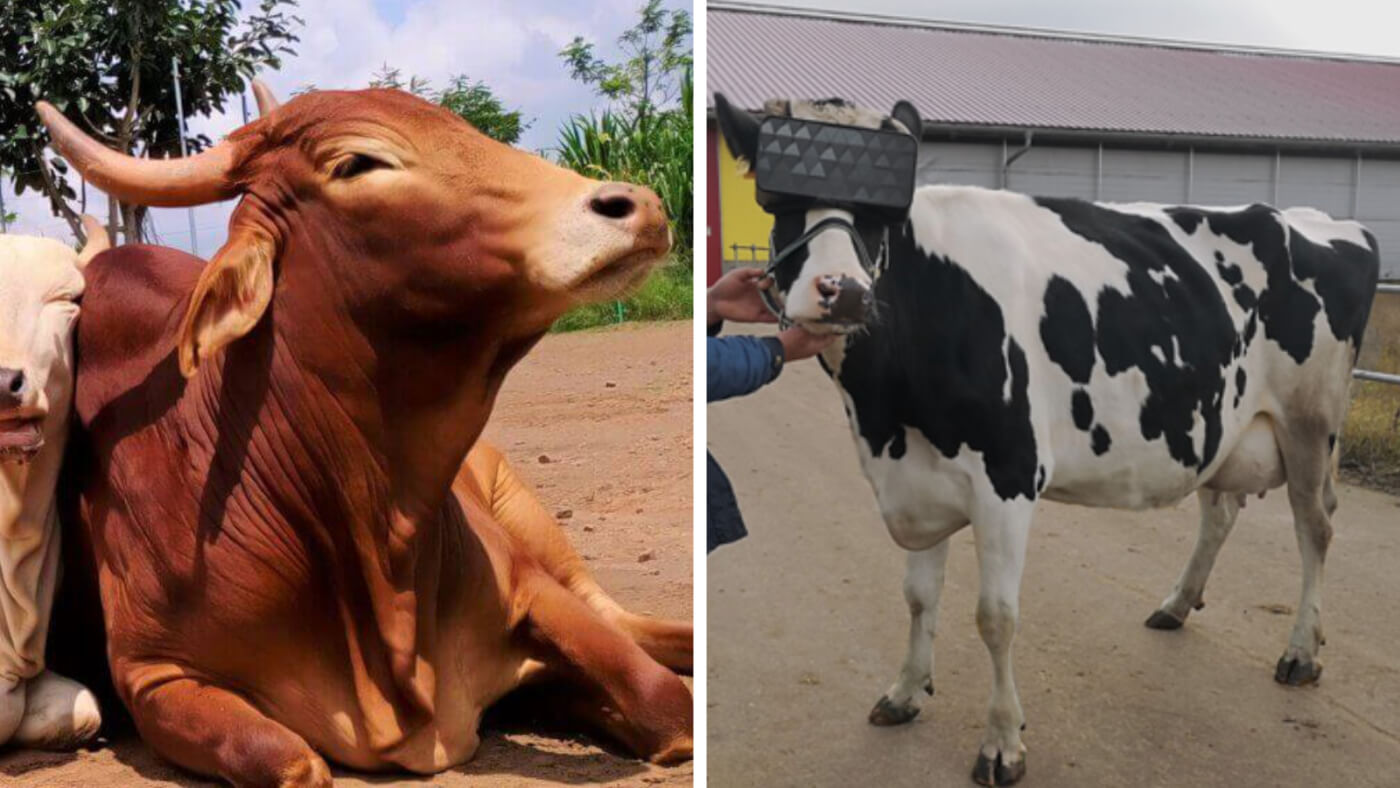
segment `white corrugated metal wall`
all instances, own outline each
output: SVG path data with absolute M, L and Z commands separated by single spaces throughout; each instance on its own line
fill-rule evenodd
M 1068 196 L 1109 201 L 1147 201 L 1209 205 L 1234 205 L 1261 202 L 1284 207 L 1311 206 L 1340 218 L 1355 218 L 1366 224 L 1377 237 L 1381 250 L 1383 279 L 1400 279 L 1400 161 L 1350 156 L 1325 157 L 1288 154 L 1163 150 L 1035 144 L 1012 163 L 1006 173 L 1006 188 L 1024 193 L 1049 196 Z M 1002 142 L 957 142 L 925 141 L 921 154 L 920 182 L 964 184 L 996 188 L 1002 185 L 1002 161 L 1022 148 L 1020 139 Z

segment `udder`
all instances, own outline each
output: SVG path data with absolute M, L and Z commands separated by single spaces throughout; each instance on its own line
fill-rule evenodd
M 1261 494 L 1282 485 L 1286 479 L 1284 464 L 1272 425 L 1272 419 L 1266 415 L 1261 414 L 1254 417 L 1223 462 L 1204 486 L 1215 491 L 1248 494 Z

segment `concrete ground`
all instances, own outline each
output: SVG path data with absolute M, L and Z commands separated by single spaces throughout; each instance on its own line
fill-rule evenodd
M 1197 521 L 1194 497 L 1170 509 L 1135 513 L 1044 504 L 1032 532 L 1014 661 L 1027 722 L 1028 786 L 1400 786 L 1400 498 L 1343 485 L 1324 591 L 1325 673 L 1315 688 L 1286 688 L 1272 681 L 1274 664 L 1285 648 L 1300 588 L 1300 565 L 1285 494 L 1249 500 L 1205 590 L 1206 605 L 1177 632 L 1149 631 L 1142 623 L 1167 593 L 1190 553 Z M 865 715 L 895 677 L 907 643 L 908 614 L 901 592 L 904 554 L 888 537 L 858 463 L 836 390 L 814 362 L 791 366 L 776 383 L 747 398 L 709 406 L 709 444 L 734 484 L 752 535 L 709 556 L 709 781 L 717 786 L 962 786 L 968 779 L 986 718 L 991 666 L 974 624 L 977 572 L 970 531 L 954 537 L 935 648 L 935 697 L 925 699 L 921 716 L 899 728 L 872 728 Z

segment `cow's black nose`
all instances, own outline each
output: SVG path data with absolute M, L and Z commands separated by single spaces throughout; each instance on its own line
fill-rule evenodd
M 594 194 L 589 203 L 590 210 L 599 215 L 611 219 L 625 219 L 637 211 L 637 204 L 630 187 L 623 184 L 607 184 L 601 188 Z
M 830 320 L 841 323 L 861 323 L 865 321 L 873 301 L 873 294 L 870 288 L 848 276 L 838 277 L 823 277 L 818 280 L 817 287 L 824 303 L 828 305 Z
M 23 399 L 28 387 L 28 382 L 23 370 L 0 368 L 0 407 L 17 407 L 22 404 Z

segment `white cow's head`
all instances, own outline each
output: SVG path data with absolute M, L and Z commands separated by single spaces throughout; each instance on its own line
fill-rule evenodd
M 873 288 L 890 232 L 908 220 L 907 207 L 895 212 L 870 209 L 854 194 L 833 194 L 819 198 L 770 193 L 759 187 L 757 201 L 775 220 L 770 246 L 772 285 L 769 291 L 783 317 L 816 333 L 844 333 L 857 329 L 872 316 Z M 906 101 L 897 102 L 890 116 L 855 106 L 839 98 L 813 101 L 769 100 L 761 116 L 736 108 L 718 92 L 715 96 L 716 119 L 727 146 L 751 177 L 759 158 L 760 128 L 765 117 L 783 117 L 912 135 L 916 141 L 921 137 L 922 122 L 916 109 Z
M 96 221 L 84 216 L 89 240 L 81 253 L 56 240 L 0 234 L 0 463 L 25 463 L 33 459 L 43 446 L 50 413 L 65 419 L 72 395 L 72 329 L 79 311 L 78 300 L 85 286 L 81 269 L 92 256 L 108 246 L 106 233 Z

